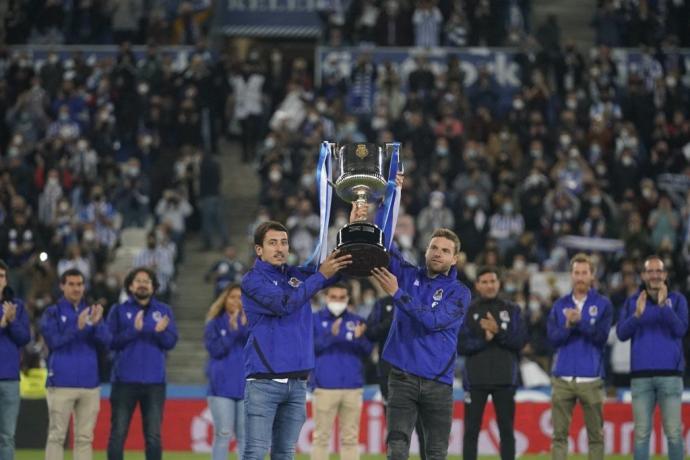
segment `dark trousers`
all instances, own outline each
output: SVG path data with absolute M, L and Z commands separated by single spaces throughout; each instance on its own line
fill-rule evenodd
M 389 374 L 392 366 L 381 359 L 378 364 L 379 382 L 380 389 L 384 403 L 384 415 L 387 415 L 388 397 L 388 387 Z M 415 426 L 419 447 L 419 452 L 421 460 L 426 460 L 426 453 L 424 441 L 424 431 L 419 417 L 418 416 Z
M 452 386 L 413 375 L 393 367 L 389 375 L 389 395 L 387 416 L 388 432 L 387 438 L 388 452 L 388 459 L 395 460 L 403 460 L 409 457 L 410 438 L 418 417 L 423 427 L 424 449 L 427 460 L 446 460 L 452 420 L 453 397 Z
M 141 410 L 145 443 L 145 460 L 162 460 L 161 427 L 166 391 L 165 384 L 113 383 L 110 396 L 111 408 L 111 428 L 107 452 L 107 460 L 123 460 L 123 453 L 131 419 L 138 403 Z
M 473 389 L 466 393 L 465 404 L 463 447 L 463 460 L 477 460 L 478 440 L 484 411 L 489 394 L 491 395 L 495 410 L 500 438 L 500 452 L 501 460 L 515 460 L 515 439 L 513 430 L 515 411 L 515 403 L 514 399 L 515 391 L 514 387 L 503 387 L 501 388 Z

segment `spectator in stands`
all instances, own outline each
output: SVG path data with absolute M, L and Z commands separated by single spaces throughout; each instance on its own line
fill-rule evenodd
M 16 424 L 20 406 L 19 376 L 20 354 L 22 347 L 30 341 L 29 317 L 21 299 L 15 297 L 12 289 L 8 285 L 8 277 L 9 267 L 4 261 L 0 260 L 0 297 L 2 301 L 0 308 L 0 353 L 3 357 L 0 363 L 0 405 L 3 409 L 0 415 L 0 458 L 4 460 L 14 458 Z
M 237 443 L 237 459 L 244 459 L 245 435 L 245 419 L 244 398 L 245 382 L 244 373 L 237 370 L 244 367 L 243 351 L 249 334 L 247 317 L 242 308 L 240 284 L 230 283 L 220 294 L 211 306 L 207 314 L 204 336 L 206 348 L 210 356 L 206 371 L 206 375 L 209 383 L 208 394 L 208 403 L 213 417 L 214 437 L 212 452 L 212 460 L 223 460 L 228 458 L 229 442 L 233 434 Z
M 114 352 L 112 375 L 111 404 L 111 429 L 108 444 L 108 459 L 123 460 L 124 446 L 134 410 L 138 404 L 142 413 L 146 460 L 161 460 L 163 450 L 161 433 L 166 387 L 166 353 L 175 346 L 178 338 L 177 329 L 171 308 L 154 297 L 159 286 L 155 272 L 148 268 L 138 267 L 129 272 L 124 281 L 124 288 L 128 296 L 125 301 L 112 307 L 109 312 L 107 322 L 113 338 L 111 348 Z
M 582 405 L 587 433 L 590 458 L 604 460 L 603 409 L 604 385 L 602 380 L 605 368 L 604 349 L 612 322 L 613 309 L 610 300 L 592 288 L 595 268 L 590 257 L 581 253 L 574 256 L 570 262 L 570 269 L 572 292 L 556 301 L 551 310 L 547 326 L 549 340 L 556 350 L 557 355 L 552 373 L 552 417 L 553 425 L 552 458 L 559 460 L 566 460 L 568 453 L 568 442 L 572 411 L 578 399 Z
M 340 456 L 346 460 L 359 460 L 359 436 L 364 384 L 363 361 L 371 354 L 372 344 L 364 334 L 367 327 L 364 319 L 349 310 L 349 294 L 347 286 L 339 283 L 328 287 L 326 291 L 326 306 L 314 314 L 314 340 L 316 360 L 313 376 L 314 390 L 313 409 L 315 423 L 313 444 L 311 458 L 315 460 L 328 460 L 330 441 L 334 422 L 337 415 L 340 438 Z
M 249 460 L 262 460 L 271 447 L 273 456 L 293 457 L 296 442 L 305 419 L 306 380 L 310 371 L 314 367 L 312 314 L 309 299 L 328 283 L 339 271 L 350 263 L 351 259 L 349 255 L 340 256 L 335 252 L 328 256 L 320 266 L 318 272 L 311 274 L 286 264 L 289 248 L 287 229 L 280 222 L 268 221 L 257 227 L 254 236 L 255 250 L 257 257 L 253 268 L 242 279 L 242 303 L 249 321 L 251 346 L 245 347 L 245 375 L 248 380 L 245 392 L 247 418 L 245 458 Z
M 41 318 L 41 333 L 50 351 L 48 358 L 47 400 L 49 416 L 48 438 L 46 444 L 45 458 L 49 460 L 62 460 L 64 456 L 64 447 L 72 413 L 74 413 L 74 456 L 78 458 L 91 459 L 94 430 L 100 406 L 100 387 L 98 355 L 100 347 L 109 347 L 112 338 L 110 332 L 103 319 L 103 306 L 98 304 L 88 305 L 84 298 L 86 283 L 83 275 L 78 269 L 69 269 L 60 276 L 60 288 L 63 294 L 56 304 L 48 308 Z
M 261 124 L 265 104 L 264 100 L 265 84 L 265 77 L 260 73 L 256 62 L 247 61 L 241 65 L 240 71 L 231 77 L 232 99 L 234 110 L 234 119 L 240 123 L 241 127 L 242 151 L 242 158 L 244 162 L 253 161 L 256 155 L 256 145 L 262 133 Z
M 458 353 L 467 356 L 463 376 L 463 386 L 466 393 L 465 402 L 465 417 L 463 447 L 463 459 L 476 460 L 478 441 L 485 405 L 490 394 L 493 401 L 500 433 L 500 451 L 502 460 L 515 459 L 515 440 L 513 427 L 515 412 L 515 391 L 518 384 L 519 364 L 519 353 L 525 343 L 526 331 L 520 307 L 513 303 L 498 297 L 501 285 L 496 268 L 487 267 L 479 270 L 476 277 L 475 289 L 479 295 L 469 306 L 458 339 Z
M 225 213 L 221 196 L 222 174 L 220 164 L 208 154 L 204 154 L 200 165 L 199 182 L 200 191 L 199 194 L 199 202 L 202 220 L 201 224 L 203 244 L 203 250 L 211 250 L 214 238 L 217 238 L 221 247 L 226 247 L 229 242 L 228 233 L 224 217 Z
M 679 460 L 686 456 L 682 431 L 681 408 L 685 362 L 682 342 L 688 328 L 688 310 L 686 298 L 679 292 L 670 290 L 667 281 L 668 276 L 664 262 L 659 256 L 653 255 L 645 259 L 641 276 L 644 286 L 625 301 L 617 327 L 617 334 L 620 340 L 632 339 L 631 352 L 632 401 L 635 430 L 634 459 L 649 459 L 649 446 L 654 409 L 658 403 L 661 410 L 664 433 L 668 441 L 668 459 Z
M 146 242 L 146 247 L 141 249 L 135 256 L 133 262 L 133 266 L 138 267 L 145 267 L 151 269 L 156 275 L 159 285 L 156 294 L 158 298 L 164 301 L 168 301 L 171 293 L 170 289 L 175 273 L 175 267 L 174 254 L 162 247 L 157 240 L 157 236 L 155 232 L 151 232 L 147 235 Z
M 443 17 L 439 9 L 432 0 L 419 0 L 413 13 L 412 19 L 414 30 L 415 46 L 419 47 L 430 48 L 436 47 L 440 45 L 440 39 Z

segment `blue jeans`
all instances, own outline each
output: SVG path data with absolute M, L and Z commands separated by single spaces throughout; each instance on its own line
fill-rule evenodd
M 262 460 L 271 448 L 271 460 L 293 460 L 295 455 L 295 447 L 302 427 L 306 419 L 306 380 L 289 379 L 287 383 L 281 383 L 266 379 L 247 381 L 245 392 L 246 438 L 244 460 Z
M 15 437 L 15 433 L 20 404 L 20 398 L 19 381 L 7 380 L 2 380 L 0 384 L 0 460 L 14 460 Z
M 145 443 L 145 460 L 161 460 L 162 455 L 161 434 L 161 425 L 166 392 L 165 384 L 113 383 L 110 396 L 111 408 L 111 429 L 108 443 L 107 456 L 108 460 L 123 460 L 123 453 L 131 419 L 138 403 L 141 411 Z
M 646 460 L 650 458 L 650 438 L 653 420 L 654 407 L 658 402 L 661 412 L 663 429 L 668 442 L 668 460 L 682 460 L 684 456 L 684 446 L 682 434 L 681 403 L 683 388 L 682 378 L 678 376 L 666 376 L 664 377 L 652 377 L 632 378 L 631 385 L 635 437 L 634 460 Z
M 214 438 L 212 452 L 212 460 L 224 460 L 228 459 L 228 448 L 231 437 L 234 433 L 237 445 L 238 460 L 242 460 L 244 454 L 245 432 L 245 416 L 244 401 L 224 397 L 210 396 L 207 398 L 209 408 L 212 415 L 214 427 Z

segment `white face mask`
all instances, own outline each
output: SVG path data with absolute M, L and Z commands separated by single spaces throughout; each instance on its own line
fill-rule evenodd
M 328 310 L 336 317 L 341 315 L 343 311 L 347 308 L 347 302 L 328 302 L 327 305 Z

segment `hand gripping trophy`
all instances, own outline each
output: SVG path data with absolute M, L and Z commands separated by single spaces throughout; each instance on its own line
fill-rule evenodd
M 352 264 L 342 271 L 345 275 L 357 277 L 368 277 L 373 267 L 388 266 L 389 258 L 388 250 L 394 233 L 399 205 L 400 191 L 395 182 L 396 174 L 401 171 L 402 165 L 399 159 L 400 143 L 381 144 L 367 143 L 355 143 L 338 146 L 331 143 L 323 142 L 317 170 L 317 176 L 322 224 L 322 234 L 312 259 L 321 251 L 321 259 L 325 258 L 325 249 L 324 229 L 328 228 L 328 223 L 333 188 L 341 199 L 358 207 L 368 207 L 369 204 L 383 200 L 373 223 L 362 221 L 351 223 L 340 229 L 337 235 L 337 248 L 340 252 L 352 255 Z M 331 159 L 336 163 L 331 172 Z M 385 164 L 388 159 L 388 170 L 385 172 Z

